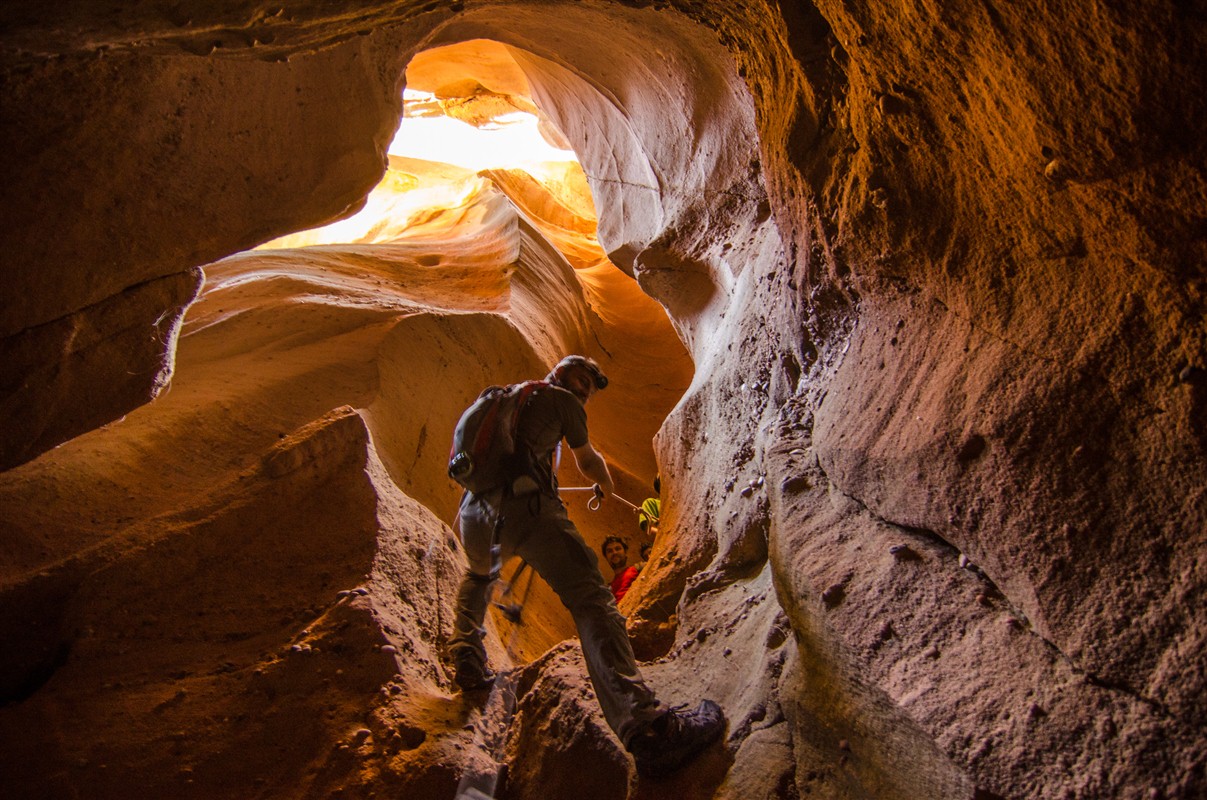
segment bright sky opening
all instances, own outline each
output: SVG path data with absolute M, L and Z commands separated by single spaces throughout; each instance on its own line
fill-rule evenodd
M 454 165 L 472 173 L 490 169 L 522 169 L 546 184 L 564 179 L 567 164 L 578 164 L 575 152 L 551 146 L 541 134 L 537 115 L 516 111 L 495 118 L 488 124 L 477 127 L 450 117 L 436 115 L 404 116 L 387 153 L 393 156 Z M 294 248 L 328 244 L 381 242 L 404 235 L 410 220 L 433 208 L 456 208 L 472 191 L 473 178 L 437 183 L 428 175 L 418 184 L 412 175 L 389 169 L 379 185 L 372 190 L 362 210 L 353 216 L 320 228 L 302 231 L 267 242 L 256 249 Z M 407 90 L 404 94 L 404 105 L 418 103 L 429 109 L 435 105 L 433 95 Z
M 556 148 L 547 143 L 538 130 L 538 117 L 529 113 L 516 111 L 495 118 L 491 123 L 480 128 L 447 116 L 404 116 L 388 152 L 395 155 L 453 164 L 474 171 L 496 168 L 537 168 L 544 162 L 577 162 L 574 151 Z M 405 90 L 404 103 L 434 99 L 431 94 Z

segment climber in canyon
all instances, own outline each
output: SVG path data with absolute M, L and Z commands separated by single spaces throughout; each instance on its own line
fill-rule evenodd
M 598 485 L 597 491 L 605 500 L 615 489 L 606 463 L 589 441 L 585 405 L 593 394 L 607 386 L 608 380 L 596 362 L 579 354 L 563 358 L 545 378 L 548 385 L 531 394 L 516 424 L 516 447 L 527 447 L 538 491 L 518 495 L 501 488 L 479 493 L 465 491 L 460 508 L 460 533 L 469 564 L 457 597 L 457 612 L 450 647 L 454 661 L 456 683 L 464 692 L 488 688 L 496 678 L 486 662 L 483 625 L 489 588 L 500 572 L 501 559 L 517 553 L 545 579 L 571 613 L 579 635 L 588 672 L 607 723 L 634 758 L 640 775 L 655 776 L 680 768 L 719 737 L 726 723 L 719 705 L 706 699 L 691 711 L 672 709 L 659 702 L 640 674 L 623 620 L 592 552 L 569 517 L 557 493 L 553 454 L 563 437 L 570 446 L 580 472 Z
M 621 601 L 638 575 L 640 570 L 635 566 L 628 565 L 628 546 L 626 541 L 618 536 L 607 536 L 602 544 L 601 549 L 605 559 L 613 569 L 613 575 L 610 585 L 610 589 L 617 603 Z
M 659 497 L 649 497 L 642 502 L 638 515 L 638 526 L 642 533 L 652 539 L 656 538 L 659 529 L 661 504 Z M 658 486 L 657 478 L 654 485 Z

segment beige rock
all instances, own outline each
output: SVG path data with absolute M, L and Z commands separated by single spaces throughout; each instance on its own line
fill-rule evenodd
M 566 350 L 599 357 L 614 383 L 591 404 L 592 434 L 615 469 L 620 496 L 639 502 L 661 475 L 663 512 L 655 554 L 622 605 L 649 681 L 669 703 L 720 700 L 731 722 L 723 743 L 665 786 L 643 785 L 597 712 L 562 608 L 541 581 L 518 579 L 523 625 L 493 617 L 488 646 L 496 666 L 520 668 L 520 699 L 501 754 L 514 778 L 501 796 L 674 797 L 1203 797 L 1205 372 L 1201 25 L 1183 7 L 1123 2 L 1091 13 L 1078 4 L 864 4 L 549 2 L 138 5 L 122 12 L 74 0 L 0 10 L 3 296 L 0 312 L 0 690 L 0 795 L 33 797 L 452 796 L 467 765 L 498 766 L 473 737 L 479 706 L 452 691 L 442 654 L 461 562 L 453 531 L 457 492 L 442 470 L 452 420 L 485 383 L 537 377 Z M 544 186 L 512 170 L 462 176 L 465 200 L 351 244 L 247 249 L 354 213 L 386 172 L 401 184 L 451 177 L 455 170 L 386 159 L 405 83 L 437 93 L 436 105 L 478 123 L 504 109 L 538 109 L 550 141 L 574 146 L 583 169 Z M 566 497 L 588 540 L 638 531 L 628 508 Z

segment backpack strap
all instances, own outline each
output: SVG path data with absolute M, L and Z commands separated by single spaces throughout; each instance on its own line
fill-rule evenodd
M 543 381 L 527 381 L 519 385 L 519 393 L 513 417 L 510 422 L 513 441 L 516 441 L 515 436 L 518 426 L 520 416 L 531 396 L 537 391 L 551 385 L 547 382 Z
M 531 397 L 541 390 L 552 385 L 545 381 L 528 381 L 520 385 L 510 431 L 514 451 L 518 457 L 523 454 L 522 459 L 518 459 L 514 462 L 517 466 L 523 463 L 522 473 L 532 480 L 539 491 L 545 491 L 542 487 L 543 481 L 539 478 L 540 473 L 529 443 L 520 439 L 518 427 L 521 415 Z M 516 481 L 521 480 L 517 476 Z
M 473 452 L 480 452 L 484 449 L 496 430 L 496 418 L 498 414 L 498 405 L 496 404 L 490 407 L 478 430 L 474 440 Z M 480 396 L 481 397 L 491 392 L 505 392 L 509 387 L 492 386 L 483 391 Z

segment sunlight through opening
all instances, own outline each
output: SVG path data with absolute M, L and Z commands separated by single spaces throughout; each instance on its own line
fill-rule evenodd
M 574 151 L 555 146 L 541 129 L 545 125 L 537 115 L 510 106 L 474 125 L 448 115 L 440 100 L 434 94 L 409 89 L 404 92 L 404 115 L 388 151 L 390 164 L 380 183 L 369 194 L 362 209 L 353 216 L 322 227 L 282 236 L 255 249 L 279 249 L 338 244 L 380 244 L 420 235 L 441 213 L 463 209 L 491 186 L 489 170 L 521 171 L 528 174 L 579 216 L 594 221 L 595 215 L 589 189 Z

